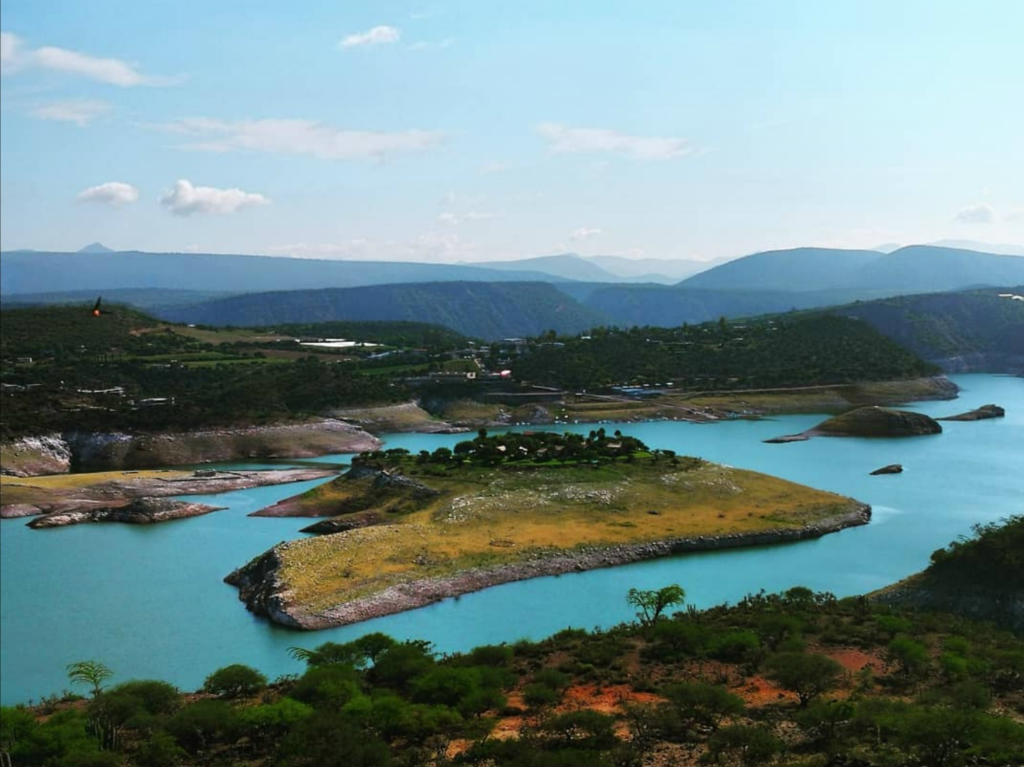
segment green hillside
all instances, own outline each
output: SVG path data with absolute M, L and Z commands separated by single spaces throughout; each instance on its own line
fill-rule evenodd
M 868 302 L 862 302 L 834 309 L 835 313 L 864 320 L 883 334 L 925 358 L 953 371 L 967 370 L 997 372 L 1024 371 L 1024 302 L 1001 297 L 1000 293 L 1024 294 L 1024 286 L 1005 290 L 987 290 L 902 296 Z
M 446 282 L 366 286 L 361 288 L 271 292 L 231 297 L 163 311 L 160 316 L 176 321 L 224 326 L 265 326 L 293 323 L 382 320 L 427 322 L 442 325 L 468 336 L 488 339 L 541 334 L 552 328 L 561 333 L 574 333 L 605 322 L 603 315 L 578 303 L 549 284 L 536 282 L 523 283 Z
M 866 323 L 848 318 L 825 316 L 783 316 L 730 323 L 723 322 L 667 329 L 646 327 L 627 330 L 597 329 L 587 338 L 564 339 L 564 346 L 544 345 L 512 363 L 514 376 L 536 383 L 562 386 L 574 389 L 596 387 L 625 381 L 654 384 L 669 382 L 690 389 L 713 389 L 794 386 L 908 378 L 933 374 L 937 369 L 883 336 Z

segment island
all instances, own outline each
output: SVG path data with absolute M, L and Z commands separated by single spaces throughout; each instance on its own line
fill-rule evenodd
M 847 437 L 906 437 L 942 433 L 942 427 L 936 420 L 922 413 L 875 406 L 863 406 L 827 419 L 814 427 L 801 433 L 782 436 L 764 440 L 767 443 L 781 443 L 804 441 L 814 436 Z
M 936 419 L 942 421 L 973 421 L 1005 417 L 1005 409 L 995 404 L 987 404 L 978 408 L 962 413 Z
M 501 583 L 610 566 L 684 552 L 784 542 L 814 537 L 870 521 L 870 508 L 858 501 L 773 477 L 650 448 L 636 438 L 599 429 L 587 435 L 534 432 L 489 436 L 485 430 L 455 446 L 412 455 L 401 449 L 360 454 L 347 474 L 279 504 L 281 514 L 327 517 L 352 529 L 279 544 L 226 577 L 250 609 L 281 624 L 304 629 L 322 629 L 406 610 Z

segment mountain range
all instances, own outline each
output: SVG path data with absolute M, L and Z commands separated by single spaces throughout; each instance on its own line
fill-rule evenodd
M 106 301 L 122 301 L 170 319 L 196 323 L 250 325 L 337 320 L 420 320 L 442 324 L 469 335 L 487 338 L 528 335 L 551 329 L 566 333 L 597 325 L 663 326 L 843 304 L 892 296 L 1024 284 L 1024 258 L 930 245 L 913 245 L 885 253 L 879 251 L 802 248 L 757 253 L 715 266 L 672 285 L 620 281 L 596 261 L 569 254 L 487 264 L 439 264 L 322 260 L 237 255 L 82 252 L 77 254 L 18 251 L 0 254 L 0 271 L 5 303 L 76 303 L 102 292 Z

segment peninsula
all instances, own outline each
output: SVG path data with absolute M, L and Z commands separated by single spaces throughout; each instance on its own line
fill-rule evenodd
M 869 521 L 871 509 L 860 502 L 772 477 L 649 448 L 635 438 L 598 429 L 588 435 L 544 433 L 489 435 L 482 430 L 475 439 L 413 456 L 402 450 L 361 454 L 347 474 L 266 511 L 270 514 L 329 517 L 345 531 L 279 544 L 227 576 L 249 608 L 281 624 L 310 630 L 342 625 L 418 607 L 449 597 L 510 581 L 604 567 L 683 552 L 790 541 L 818 536 Z
M 27 478 L 0 476 L 0 519 L 42 515 L 29 526 L 41 528 L 95 521 L 113 521 L 149 523 L 206 513 L 215 508 L 198 504 L 173 504 L 156 502 L 171 496 L 218 493 L 261 486 L 328 478 L 335 472 L 329 468 L 250 470 L 176 470 L 118 471 L 52 475 Z

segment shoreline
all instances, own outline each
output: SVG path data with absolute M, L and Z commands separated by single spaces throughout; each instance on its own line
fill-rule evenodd
M 167 476 L 149 476 L 141 472 L 99 472 L 92 484 L 63 486 L 68 478 L 78 479 L 89 475 L 54 475 L 32 478 L 4 478 L 4 501 L 0 507 L 0 518 L 78 514 L 82 515 L 130 505 L 133 501 L 185 495 L 209 495 L 269 485 L 276 485 L 328 478 L 337 474 L 333 469 L 302 469 L 215 471 L 200 472 L 166 471 Z
M 288 543 L 279 544 L 226 576 L 223 581 L 239 588 L 239 597 L 250 611 L 280 625 L 303 630 L 334 628 L 423 607 L 450 598 L 511 582 L 617 566 L 678 554 L 787 543 L 816 538 L 851 527 L 867 524 L 871 516 L 871 507 L 855 501 L 855 507 L 835 516 L 798 527 L 775 530 L 665 539 L 640 543 L 581 548 L 538 555 L 530 559 L 487 568 L 472 569 L 441 578 L 426 578 L 388 587 L 380 592 L 317 611 L 306 610 L 301 605 L 290 603 L 288 587 L 278 580 L 278 549 Z
M 836 413 L 866 404 L 891 405 L 926 400 L 956 400 L 960 389 L 944 375 L 911 379 L 781 388 L 668 393 L 660 397 L 634 398 L 617 395 L 572 395 L 556 402 L 518 407 L 471 403 L 477 412 L 471 416 L 463 401 L 452 401 L 446 407 L 454 411 L 436 417 L 414 402 L 332 410 L 320 419 L 238 427 L 205 427 L 192 430 L 145 433 L 60 432 L 23 436 L 0 444 L 0 475 L 26 477 L 94 471 L 142 469 L 255 459 L 296 459 L 380 449 L 382 435 L 397 433 L 458 434 L 481 428 L 508 428 L 518 426 L 680 421 L 706 423 L 801 413 Z

